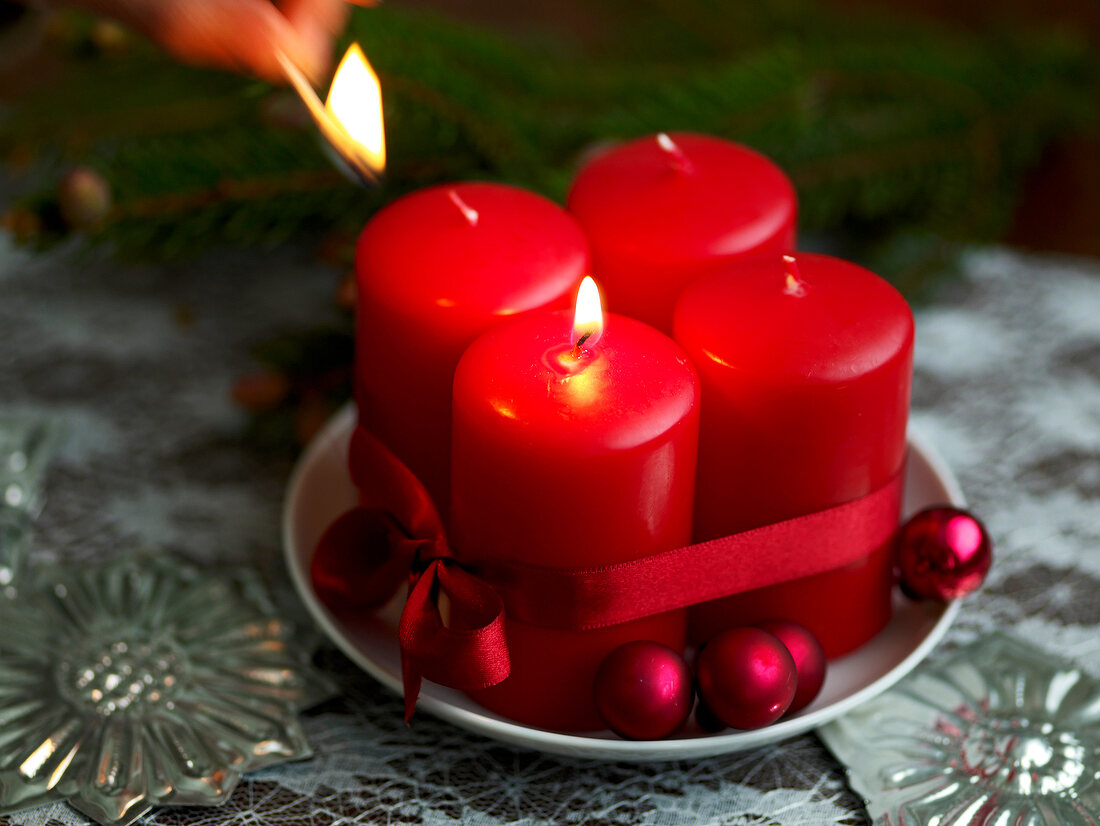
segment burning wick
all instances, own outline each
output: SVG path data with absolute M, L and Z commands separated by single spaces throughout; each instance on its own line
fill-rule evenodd
M 585 343 L 592 335 L 593 331 L 588 331 L 583 334 L 576 342 L 571 352 L 571 356 L 575 359 L 579 358 L 581 354 L 582 348 Z
M 804 282 L 801 277 L 800 272 L 794 255 L 783 255 L 782 258 L 786 266 L 786 274 L 784 292 L 789 295 L 796 296 L 804 296 L 806 291 Z
M 682 150 L 671 138 L 668 134 L 663 132 L 657 134 L 656 139 L 659 148 L 670 156 L 673 161 L 673 167 L 678 171 L 684 173 L 692 173 L 695 169 Z
M 471 227 L 477 226 L 479 219 L 479 215 L 478 211 L 470 207 L 461 197 L 455 189 L 448 189 L 448 196 L 451 201 L 462 214 Z
M 603 326 L 603 318 L 601 302 L 598 288 L 591 276 L 586 276 L 582 281 L 577 296 L 573 328 L 573 334 L 576 342 L 571 351 L 570 355 L 575 359 L 579 359 L 582 353 L 583 346 L 589 341 L 592 346 L 601 338 Z

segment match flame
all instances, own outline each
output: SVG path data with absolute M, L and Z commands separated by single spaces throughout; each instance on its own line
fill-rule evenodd
M 386 164 L 386 152 L 381 90 L 379 79 L 358 44 L 353 43 L 348 49 L 340 62 L 335 74 L 324 106 L 326 111 L 344 130 L 348 139 L 354 144 L 353 154 L 362 158 L 375 174 L 382 173 Z M 339 147 L 348 154 L 347 147 Z
M 600 295 L 597 285 L 591 276 L 586 276 L 582 281 L 577 296 L 573 329 L 573 340 L 576 344 L 574 350 L 578 354 L 582 346 L 593 346 L 600 338 L 603 331 L 603 315 Z

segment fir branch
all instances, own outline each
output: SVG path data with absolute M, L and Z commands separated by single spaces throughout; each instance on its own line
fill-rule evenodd
M 228 241 L 266 245 L 324 228 L 355 230 L 386 200 L 428 183 L 469 177 L 510 181 L 562 198 L 578 153 L 591 142 L 674 129 L 694 129 L 744 141 L 772 156 L 789 171 L 799 188 L 804 229 L 879 237 L 895 232 L 988 238 L 1003 226 L 1022 175 L 1052 137 L 1079 127 L 1090 119 L 1098 64 L 1080 44 L 1057 38 L 981 39 L 869 16 L 856 21 L 788 0 L 767 4 L 731 4 L 710 0 L 599 0 L 604 13 L 622 21 L 620 34 L 600 52 L 579 52 L 575 45 L 519 42 L 466 25 L 395 7 L 356 12 L 346 38 L 361 41 L 383 79 L 391 163 L 384 192 L 364 193 L 333 174 L 311 127 L 273 126 L 265 115 L 270 87 L 231 75 L 183 68 L 142 45 L 120 55 L 93 57 L 74 47 L 65 79 L 46 94 L 19 100 L 0 131 L 0 154 L 25 158 L 33 147 L 40 193 L 23 206 L 46 216 L 57 213 L 49 195 L 60 171 L 73 162 L 91 165 L 109 181 L 117 204 L 96 240 L 110 242 L 120 253 L 162 257 Z

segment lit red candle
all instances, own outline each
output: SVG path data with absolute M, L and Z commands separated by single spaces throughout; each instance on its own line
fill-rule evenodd
M 903 467 L 911 377 L 914 320 L 904 298 L 882 278 L 854 264 L 820 255 L 783 256 L 772 254 L 732 262 L 723 273 L 698 281 L 685 292 L 675 310 L 675 335 L 700 370 L 702 414 L 695 514 L 695 541 L 702 541 L 809 513 L 861 497 L 889 481 Z M 890 616 L 891 563 L 889 549 L 882 548 L 861 564 L 692 608 L 692 636 L 703 641 L 725 627 L 772 618 L 789 619 L 810 628 L 831 657 L 852 650 L 882 628 Z
M 672 310 L 681 291 L 696 278 L 737 257 L 758 252 L 786 252 L 795 244 L 796 196 L 790 181 L 776 164 L 750 148 L 715 137 L 688 133 L 661 134 L 632 141 L 598 156 L 579 172 L 568 196 L 567 206 L 583 227 L 592 249 L 593 271 L 615 309 L 671 333 Z
M 356 395 L 361 425 L 372 432 L 420 478 L 442 512 L 448 508 L 451 390 L 454 370 L 464 349 L 481 333 L 508 317 L 537 309 L 564 307 L 589 266 L 587 246 L 580 228 L 562 208 L 539 195 L 513 187 L 488 183 L 460 183 L 429 188 L 401 198 L 378 213 L 368 224 L 359 238 L 356 263 L 359 293 L 356 341 Z
M 686 544 L 690 537 L 699 408 L 696 372 L 679 346 L 660 332 L 633 319 L 611 314 L 606 320 L 583 299 L 599 298 L 594 285 L 586 278 L 575 315 L 565 311 L 531 314 L 492 329 L 471 345 L 459 362 L 454 381 L 451 541 L 460 559 L 515 561 L 561 568 L 589 567 L 625 561 Z M 509 621 L 507 628 L 513 673 L 504 683 L 480 693 L 477 699 L 490 709 L 519 722 L 557 730 L 602 729 L 594 700 L 594 678 L 601 660 L 618 645 L 636 639 L 653 640 L 683 650 L 686 612 L 677 611 L 593 631 L 560 631 Z

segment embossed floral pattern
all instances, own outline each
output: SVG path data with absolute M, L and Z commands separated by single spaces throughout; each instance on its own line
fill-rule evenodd
M 6 589 L 0 604 L 0 814 L 63 799 L 100 823 L 126 825 L 158 804 L 192 805 L 224 803 L 245 771 L 310 755 L 297 716 L 300 707 L 315 696 L 308 665 L 294 646 L 289 625 L 273 616 L 258 597 L 258 584 L 248 574 L 204 571 L 170 557 L 124 556 L 104 565 L 74 569 L 56 567 L 33 571 L 33 581 Z
M 41 480 L 46 467 L 58 444 L 62 428 L 57 421 L 39 416 L 7 413 L 0 415 L 0 587 L 12 585 L 25 569 L 29 555 L 33 517 L 37 515 L 42 503 Z
M 925 666 L 890 691 L 822 730 L 822 738 L 848 767 L 852 785 L 870 799 L 870 812 L 884 823 L 929 826 L 941 824 L 1018 824 L 1022 826 L 1091 826 L 1100 820 L 1100 684 L 1074 665 L 1004 635 L 993 634 L 969 646 L 936 667 Z

